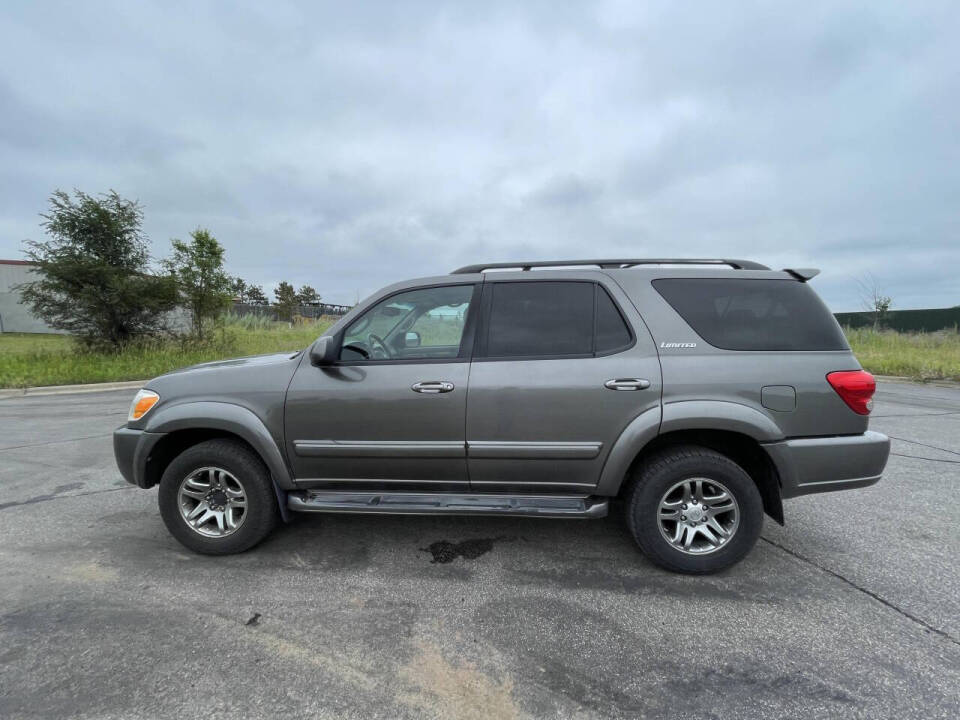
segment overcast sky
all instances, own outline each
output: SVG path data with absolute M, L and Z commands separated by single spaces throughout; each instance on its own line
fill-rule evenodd
M 271 290 L 278 280 L 312 284 L 329 302 L 352 302 L 387 283 L 480 261 L 611 256 L 732 256 L 758 260 L 774 267 L 820 266 L 815 286 L 835 310 L 859 309 L 855 278 L 870 271 L 899 308 L 957 305 L 960 295 L 960 3 L 882 2 L 715 3 L 431 2 L 79 3 L 7 2 L 0 8 L 0 257 L 19 258 L 24 238 L 40 239 L 39 218 L 51 190 L 77 188 L 94 193 L 111 189 L 142 202 L 155 257 L 199 225 L 210 229 L 226 248 L 228 269 Z

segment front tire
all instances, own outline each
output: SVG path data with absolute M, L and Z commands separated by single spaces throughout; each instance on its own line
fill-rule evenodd
M 757 485 L 740 466 L 719 452 L 700 446 L 687 445 L 668 448 L 655 453 L 641 463 L 634 474 L 626 506 L 627 524 L 642 552 L 655 564 L 672 571 L 691 574 L 713 573 L 731 566 L 747 555 L 759 538 L 763 522 L 763 504 Z
M 215 555 L 240 553 L 260 543 L 276 526 L 279 511 L 269 472 L 260 458 L 246 444 L 230 439 L 214 439 L 192 446 L 175 458 L 164 471 L 160 484 L 158 498 L 161 515 L 169 531 L 182 545 L 197 553 Z

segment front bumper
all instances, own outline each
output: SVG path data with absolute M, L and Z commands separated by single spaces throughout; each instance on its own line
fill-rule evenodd
M 151 451 L 159 440 L 165 436 L 161 433 L 150 433 L 145 431 L 122 426 L 114 431 L 113 438 L 114 453 L 119 470 L 126 481 L 143 488 L 150 487 L 146 475 L 146 465 Z
M 868 431 L 861 435 L 790 439 L 764 445 L 778 470 L 781 486 L 781 497 L 787 498 L 816 493 L 864 487 L 875 484 L 880 478 L 887 462 L 890 449 L 890 439 L 881 433 Z

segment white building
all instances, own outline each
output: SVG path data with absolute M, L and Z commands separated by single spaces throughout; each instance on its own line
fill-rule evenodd
M 19 260 L 6 260 L 0 259 L 0 332 L 50 333 L 58 331 L 51 328 L 33 314 L 29 307 L 20 302 L 20 293 L 14 290 L 15 286 L 32 281 L 34 273 L 32 264 L 28 262 Z

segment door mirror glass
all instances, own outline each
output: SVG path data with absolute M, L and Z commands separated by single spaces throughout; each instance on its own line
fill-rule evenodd
M 329 336 L 325 336 L 318 339 L 310 348 L 310 355 L 311 363 L 316 366 L 325 366 L 333 364 L 337 359 L 337 345 L 334 338 Z
M 405 347 L 408 349 L 416 348 L 420 347 L 421 343 L 421 337 L 419 332 L 413 331 L 408 331 L 405 335 Z

